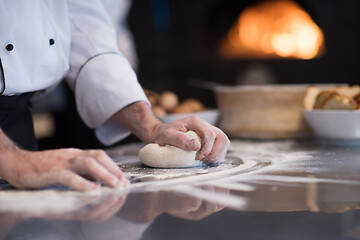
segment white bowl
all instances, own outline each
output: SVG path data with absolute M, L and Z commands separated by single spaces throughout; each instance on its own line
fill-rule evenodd
M 351 111 L 341 110 L 304 110 L 304 114 L 306 119 L 316 135 L 322 138 L 330 140 L 353 141 L 360 141 L 360 111 L 358 110 Z
M 174 121 L 185 117 L 194 115 L 207 122 L 212 125 L 216 125 L 218 121 L 219 117 L 219 111 L 215 109 L 211 110 L 206 110 L 199 112 L 186 113 L 176 114 L 169 114 L 159 118 L 159 119 L 165 123 L 169 123 Z

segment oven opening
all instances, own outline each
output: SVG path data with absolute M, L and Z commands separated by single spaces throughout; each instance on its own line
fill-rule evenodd
M 249 6 L 242 11 L 233 25 L 220 42 L 219 49 L 221 56 L 230 59 L 236 58 L 265 59 L 276 59 L 280 58 L 297 59 L 311 59 L 321 57 L 325 51 L 325 42 L 324 33 L 305 10 L 293 0 L 268 0 L 257 2 Z

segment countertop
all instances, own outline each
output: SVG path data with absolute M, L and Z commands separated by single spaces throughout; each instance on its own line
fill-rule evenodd
M 132 182 L 127 190 L 114 190 L 104 187 L 98 191 L 83 193 L 69 190 L 58 186 L 36 191 L 23 191 L 11 189 L 5 184 L 1 184 L 0 199 L 0 239 L 184 239 L 360 239 L 360 147 L 348 145 L 331 145 L 312 140 L 256 141 L 232 139 L 225 161 L 218 165 L 184 169 L 153 169 L 140 164 L 137 155 L 143 144 L 138 143 L 125 145 L 107 150 L 108 154 L 116 161 Z

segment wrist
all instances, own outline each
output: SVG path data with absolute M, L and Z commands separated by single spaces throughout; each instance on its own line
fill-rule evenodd
M 150 107 L 147 103 L 143 101 L 139 101 L 131 104 L 124 108 L 119 111 L 113 116 L 116 121 L 129 130 L 135 135 L 140 138 L 143 142 L 148 143 L 154 142 L 156 138 L 156 132 L 163 124 L 153 113 Z
M 6 179 L 6 176 L 11 170 L 15 160 L 17 158 L 25 151 L 21 149 L 4 134 L 0 128 L 0 177 Z
M 21 149 L 17 148 L 13 148 L 0 150 L 0 177 L 6 179 L 7 179 L 7 175 L 12 172 L 13 166 L 17 155 L 21 154 Z
M 159 120 L 156 122 L 154 122 L 152 126 L 149 126 L 149 131 L 148 131 L 146 140 L 143 142 L 150 143 L 155 143 L 157 138 L 158 134 L 157 134 L 164 125 L 164 123 Z

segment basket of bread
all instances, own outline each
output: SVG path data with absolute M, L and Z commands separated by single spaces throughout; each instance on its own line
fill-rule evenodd
M 316 135 L 324 139 L 337 140 L 356 140 L 356 141 L 360 140 L 360 86 L 356 85 L 352 86 L 346 85 L 342 85 L 329 88 L 322 88 L 318 86 L 309 86 L 304 97 L 304 114 L 306 119 Z
M 307 90 L 304 99 L 304 106 L 305 110 L 355 110 L 360 109 L 360 86 L 356 85 L 352 86 L 343 85 L 335 87 L 325 89 L 317 86 L 310 86 Z
M 195 115 L 212 125 L 216 125 L 219 117 L 219 111 L 215 109 L 206 109 L 202 102 L 194 98 L 190 98 L 180 101 L 176 93 L 169 91 L 165 91 L 161 93 L 157 93 L 149 90 L 145 90 L 146 95 L 150 102 L 152 106 L 151 106 L 154 113 L 162 122 L 168 123 L 191 115 Z

